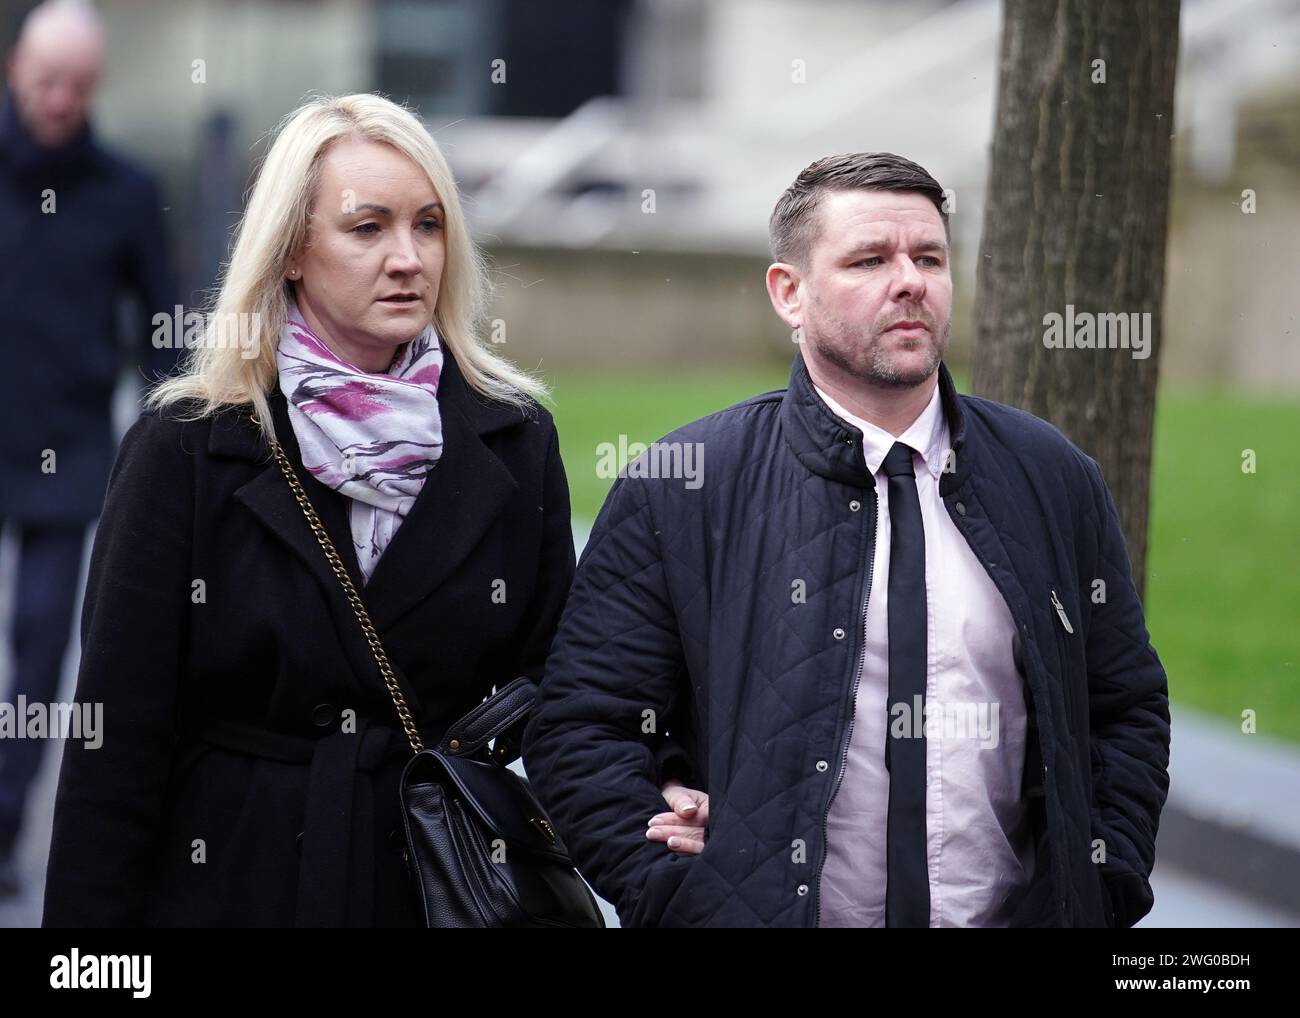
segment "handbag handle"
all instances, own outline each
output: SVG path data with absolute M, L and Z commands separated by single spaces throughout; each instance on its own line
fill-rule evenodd
M 365 606 L 328 534 L 279 443 L 272 444 L 273 453 L 333 571 L 343 587 L 349 603 L 364 632 L 375 660 L 393 701 L 406 738 L 414 753 L 418 755 L 424 751 L 425 747 L 399 686 L 385 651 L 379 639 Z

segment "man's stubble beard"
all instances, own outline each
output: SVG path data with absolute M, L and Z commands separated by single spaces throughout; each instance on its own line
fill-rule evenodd
M 929 331 L 926 342 L 928 355 L 921 371 L 899 371 L 893 364 L 893 351 L 884 349 L 884 334 L 877 336 L 869 346 L 860 346 L 851 339 L 842 339 L 848 331 L 841 323 L 837 323 L 838 341 L 830 340 L 821 334 L 806 336 L 806 341 L 811 342 L 819 359 L 833 366 L 850 377 L 878 387 L 895 388 L 913 388 L 922 384 L 936 371 L 948 345 L 951 319 L 943 324 L 938 336 Z

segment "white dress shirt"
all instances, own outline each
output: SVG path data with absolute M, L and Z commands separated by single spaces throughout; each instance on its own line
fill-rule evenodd
M 1026 711 L 1022 682 L 1011 656 L 1015 626 L 1004 600 L 949 515 L 939 495 L 939 482 L 950 441 L 937 384 L 925 410 L 898 438 L 843 409 L 819 388 L 818 394 L 836 415 L 861 432 L 866 468 L 874 478 L 878 505 L 873 571 L 864 618 L 865 638 L 854 722 L 844 772 L 828 816 L 827 856 L 821 878 L 821 926 L 885 926 L 886 852 L 889 776 L 884 760 L 888 683 L 888 585 L 891 529 L 887 479 L 880 467 L 895 440 L 911 446 L 925 537 L 927 617 L 927 670 L 925 724 L 927 776 L 926 801 L 930 926 L 1005 926 L 1034 870 L 1034 848 L 1020 794 L 1025 753 Z

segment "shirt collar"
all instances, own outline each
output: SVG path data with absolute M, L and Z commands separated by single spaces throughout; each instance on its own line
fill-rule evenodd
M 921 455 L 925 466 L 937 481 L 942 473 L 944 456 L 947 446 L 947 424 L 941 407 L 940 386 L 935 385 L 929 402 L 917 418 L 897 438 L 885 430 L 853 414 L 836 403 L 829 395 L 814 384 L 815 392 L 837 416 L 859 430 L 863 435 L 862 450 L 869 473 L 873 476 L 878 472 L 886 455 L 895 442 L 902 442 Z

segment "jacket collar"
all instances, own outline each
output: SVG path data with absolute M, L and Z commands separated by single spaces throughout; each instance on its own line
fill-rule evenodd
M 387 629 L 446 580 L 477 544 L 518 487 L 511 473 L 484 441 L 485 436 L 525 420 L 521 412 L 507 405 L 484 402 L 468 387 L 453 356 L 447 351 L 437 391 L 444 432 L 444 451 L 364 588 L 352 543 L 347 499 L 305 471 L 284 396 L 277 385 L 268 395 L 278 439 L 341 557 L 378 630 Z M 340 585 L 246 405 L 225 411 L 213 418 L 208 445 L 211 454 L 264 464 L 254 477 L 235 491 L 235 498 L 249 508 L 275 536 L 295 552 L 334 598 Z
M 862 432 L 861 446 L 868 473 L 873 474 L 878 472 L 889 451 L 896 442 L 902 442 L 921 455 L 924 469 L 937 481 L 942 473 L 946 452 L 950 447 L 939 387 L 935 385 L 926 407 L 910 425 L 896 436 L 864 419 L 858 417 L 840 405 L 826 392 L 817 388 L 814 382 L 814 388 L 836 415 Z
M 794 455 L 808 469 L 819 476 L 858 488 L 870 487 L 869 478 L 863 465 L 859 432 L 835 415 L 814 389 L 801 353 L 795 355 L 781 412 L 784 433 Z M 941 404 L 953 452 L 952 467 L 940 476 L 940 494 L 945 497 L 962 486 L 969 474 L 968 455 L 963 454 L 968 435 L 965 412 L 946 363 L 940 362 L 938 383 Z

